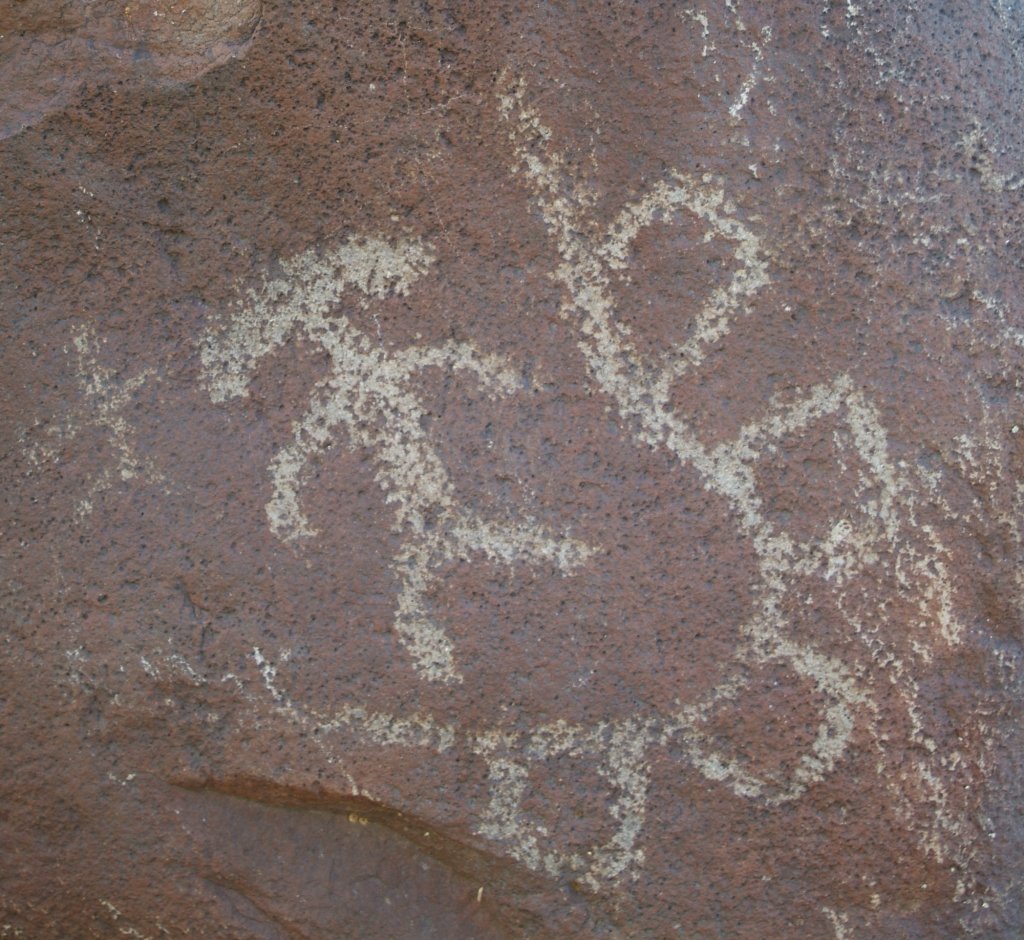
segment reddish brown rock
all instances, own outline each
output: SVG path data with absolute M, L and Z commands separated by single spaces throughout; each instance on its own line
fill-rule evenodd
M 1013 3 L 513 5 L 25 2 L 0 9 L 0 224 L 4 455 L 3 630 L 0 636 L 0 937 L 445 937 L 1014 938 L 1023 931 L 1021 789 L 1022 237 L 1021 12 Z
M 5 91 L 0 104 L 0 138 L 14 134 L 44 117 L 47 113 L 68 106 L 85 89 L 110 85 L 114 91 L 125 83 L 166 85 L 191 80 L 246 51 L 261 17 L 261 0 L 131 0 L 121 3 L 88 0 L 8 0 L 0 9 L 0 83 Z

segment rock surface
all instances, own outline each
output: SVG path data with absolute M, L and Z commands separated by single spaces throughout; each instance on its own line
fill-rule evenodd
M 0 650 L 0 938 L 281 938 L 360 937 L 1013 938 L 1024 932 L 1021 709 L 1024 295 L 1023 11 L 1012 0 L 867 3 L 292 3 L 216 0 L 116 4 L 9 2 L 0 7 L 0 280 L 4 505 Z

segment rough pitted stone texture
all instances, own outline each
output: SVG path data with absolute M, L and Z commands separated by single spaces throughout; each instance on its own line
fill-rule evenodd
M 1024 197 L 1024 14 L 1013 0 L 869 3 L 298 3 L 201 0 L 116 4 L 0 3 L 0 255 L 2 259 L 3 609 L 0 669 L 0 938 L 394 938 L 1013 938 L 1024 932 L 1021 719 Z

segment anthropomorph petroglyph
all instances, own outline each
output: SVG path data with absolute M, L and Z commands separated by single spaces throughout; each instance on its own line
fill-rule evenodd
M 82 400 L 62 424 L 46 428 L 47 439 L 34 444 L 27 449 L 28 460 L 36 467 L 59 462 L 63 445 L 75 438 L 85 429 L 93 429 L 104 435 L 114 454 L 114 460 L 91 478 L 84 494 L 76 505 L 75 518 L 80 520 L 92 513 L 97 495 L 113 486 L 116 480 L 127 482 L 139 477 L 155 484 L 165 479 L 148 458 L 139 455 L 134 440 L 134 431 L 125 414 L 138 390 L 153 377 L 153 370 L 145 369 L 123 379 L 119 370 L 102 365 L 100 359 L 103 344 L 90 324 L 78 324 L 72 330 L 73 363 Z M 71 350 L 64 349 L 72 357 Z
M 561 315 L 576 329 L 579 346 L 594 382 L 616 405 L 624 422 L 641 443 L 667 449 L 681 465 L 696 470 L 705 488 L 730 503 L 736 524 L 757 555 L 760 581 L 753 614 L 741 629 L 746 642 L 736 651 L 737 676 L 714 691 L 703 709 L 720 696 L 734 694 L 745 666 L 779 661 L 816 686 L 828 699 L 816 741 L 789 781 L 769 781 L 754 769 L 710 751 L 697 733 L 691 759 L 706 775 L 729 785 L 739 795 L 777 802 L 796 797 L 833 767 L 845 750 L 856 721 L 873 730 L 878 707 L 862 678 L 870 667 L 845 662 L 793 637 L 783 608 L 788 593 L 799 579 L 816 578 L 835 594 L 836 610 L 871 653 L 872 669 L 884 675 L 906 707 L 913 753 L 929 755 L 935 748 L 918 720 L 917 687 L 911 671 L 888 645 L 877 624 L 866 622 L 845 601 L 854 579 L 885 554 L 893 558 L 899 592 L 914 598 L 918 619 L 904 626 L 916 665 L 928 664 L 936 648 L 954 646 L 961 640 L 943 548 L 932 529 L 914 522 L 915 489 L 902 467 L 889 457 L 887 435 L 872 401 L 844 374 L 787 400 L 771 402 L 763 419 L 744 428 L 734 439 L 710 448 L 670 400 L 672 386 L 683 374 L 701 367 L 710 348 L 747 315 L 758 293 L 769 283 L 767 250 L 713 177 L 673 172 L 624 207 L 605 230 L 596 222 L 596 192 L 574 175 L 553 142 L 554 135 L 527 100 L 525 83 L 504 78 L 499 110 L 509 129 L 516 169 L 534 195 L 562 259 L 554 275 L 564 288 Z M 639 353 L 628 326 L 616 315 L 615 275 L 628 265 L 631 247 L 641 229 L 654 223 L 674 224 L 684 213 L 697 218 L 712 237 L 732 242 L 737 268 L 729 281 L 715 290 L 694 317 L 688 340 L 653 362 Z M 827 416 L 843 422 L 851 451 L 867 469 L 861 474 L 862 507 L 838 506 L 825 538 L 800 540 L 770 520 L 758 487 L 757 463 L 776 451 L 781 441 Z M 959 825 L 936 758 L 902 753 L 917 774 L 913 783 L 895 789 L 902 810 L 911 821 L 922 798 L 935 809 L 920 835 L 924 847 L 940 859 Z M 871 730 L 877 747 L 884 753 L 887 745 Z
M 424 408 L 416 393 L 415 376 L 428 367 L 468 371 L 490 394 L 514 394 L 522 382 L 502 359 L 482 353 L 466 342 L 388 351 L 356 328 L 340 309 L 346 293 L 363 306 L 390 293 L 404 294 L 433 262 L 429 249 L 417 239 L 391 243 L 380 238 L 349 239 L 327 252 L 311 250 L 282 263 L 283 274 L 250 291 L 231 320 L 209 336 L 201 354 L 213 401 L 246 395 L 251 374 L 257 362 L 299 333 L 330 356 L 330 373 L 316 384 L 303 417 L 294 423 L 294 439 L 274 457 L 269 467 L 274 491 L 266 509 L 271 530 L 285 542 L 296 543 L 316 535 L 316 528 L 303 511 L 300 498 L 311 454 L 333 444 L 340 427 L 350 445 L 367 448 L 375 454 L 377 482 L 395 511 L 394 527 L 404 538 L 393 567 L 400 583 L 394 626 L 419 673 L 426 679 L 449 682 L 461 679 L 450 638 L 429 612 L 425 595 L 439 567 L 454 558 L 476 555 L 507 564 L 548 564 L 567 575 L 587 557 L 589 548 L 574 539 L 557 535 L 535 520 L 498 509 L 486 515 L 459 504 L 446 466 L 423 429 Z

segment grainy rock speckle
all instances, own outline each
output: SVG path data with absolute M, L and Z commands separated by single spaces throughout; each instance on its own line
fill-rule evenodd
M 24 2 L 0 7 L 0 284 L 4 506 L 0 669 L 0 937 L 419 938 L 1018 938 L 1024 930 L 1021 713 L 1024 427 L 1022 12 L 1013 2 L 519 4 L 204 2 Z

